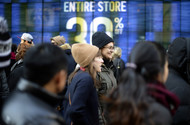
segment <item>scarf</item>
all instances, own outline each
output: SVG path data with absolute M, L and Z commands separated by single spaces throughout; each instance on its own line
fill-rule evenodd
M 169 91 L 165 88 L 164 84 L 158 82 L 156 83 L 148 83 L 148 95 L 150 95 L 152 97 L 158 102 L 163 105 L 171 112 L 172 116 L 174 115 L 179 105 L 179 100 L 177 96 Z

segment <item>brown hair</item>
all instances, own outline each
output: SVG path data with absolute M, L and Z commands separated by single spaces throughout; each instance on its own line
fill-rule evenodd
M 92 62 L 95 60 L 93 59 L 88 66 L 84 67 L 86 72 L 88 72 L 92 78 L 94 82 L 94 86 L 97 88 L 100 86 L 99 83 L 100 82 L 96 79 L 97 73 L 93 65 L 92 66 Z M 79 68 L 77 69 L 71 73 L 68 79 L 68 84 L 70 84 L 73 78 L 79 70 L 81 68 Z M 101 52 L 100 49 L 95 57 L 97 57 L 101 56 Z
M 17 61 L 24 58 L 24 56 L 26 52 L 29 48 L 33 46 L 34 45 L 30 44 L 20 43 L 18 46 L 17 50 L 15 51 L 17 52 L 16 55 L 16 61 Z

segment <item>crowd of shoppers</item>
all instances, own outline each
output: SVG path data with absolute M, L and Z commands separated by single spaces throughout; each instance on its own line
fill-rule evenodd
M 0 125 L 92 125 L 190 125 L 190 119 L 189 115 L 190 103 L 188 97 L 190 94 L 190 39 L 182 37 L 177 38 L 172 42 L 167 51 L 162 45 L 156 42 L 138 42 L 133 48 L 126 64 L 121 58 L 122 52 L 121 48 L 115 46 L 115 41 L 108 35 L 104 32 L 95 32 L 92 36 L 92 45 L 85 43 L 77 43 L 69 45 L 64 37 L 59 35 L 51 38 L 49 43 L 34 44 L 33 36 L 28 33 L 23 33 L 19 45 L 12 44 L 12 39 L 9 33 L 6 20 L 0 16 L 0 42 L 1 46 L 0 57 L 0 93 L 1 103 L 0 108 L 1 110 Z

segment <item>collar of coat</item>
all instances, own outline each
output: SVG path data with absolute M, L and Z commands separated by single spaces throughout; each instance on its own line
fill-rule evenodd
M 49 92 L 42 87 L 34 83 L 22 78 L 19 83 L 18 85 L 18 89 L 19 91 L 29 93 L 38 98 L 41 100 L 45 101 L 45 102 L 54 107 L 55 106 L 57 105 L 59 101 L 61 101 L 64 97 L 56 95 L 57 94 L 51 93 Z

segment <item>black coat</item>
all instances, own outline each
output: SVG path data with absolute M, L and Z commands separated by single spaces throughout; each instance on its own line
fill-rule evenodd
M 186 81 L 181 77 L 179 73 L 174 70 L 170 68 L 168 79 L 167 78 L 166 85 L 167 89 L 176 94 L 178 97 L 180 101 L 180 105 L 177 110 L 175 115 L 174 116 L 174 125 L 190 125 L 190 97 L 189 99 L 190 93 L 190 84 L 186 83 L 188 82 Z
M 0 115 L 1 113 L 3 104 L 6 99 L 8 98 L 9 94 L 9 90 L 6 77 L 6 74 L 3 68 L 2 70 L 1 68 L 0 73 Z M 0 116 L 0 125 L 4 125 L 2 119 L 1 115 Z
M 2 69 L 0 71 L 0 92 L 1 104 L 3 99 L 4 101 L 9 95 L 9 90 L 6 77 L 5 71 Z
M 75 60 L 74 60 L 70 49 L 66 49 L 68 50 L 64 50 L 67 57 L 68 63 L 68 76 L 75 70 L 76 64 Z
M 153 102 L 149 104 L 149 107 L 145 114 L 146 116 L 144 117 L 149 117 L 146 119 L 151 119 L 154 124 L 157 125 L 171 125 L 172 123 L 172 118 L 170 113 L 169 110 L 162 105 L 156 102 Z M 150 125 L 146 123 L 144 123 L 147 125 Z
M 180 101 L 180 104 L 177 110 L 173 120 L 175 125 L 190 125 L 190 97 L 189 99 L 190 93 L 190 85 L 187 81 L 187 76 L 186 72 L 187 68 L 187 39 L 180 37 L 182 38 L 177 38 L 173 41 L 168 50 L 169 71 L 169 75 L 167 81 L 166 80 L 166 85 L 167 89 L 176 94 L 178 97 Z M 189 40 L 188 42 L 190 42 Z
M 58 96 L 54 94 L 50 93 L 36 84 L 30 82 L 26 80 L 22 79 L 19 83 L 18 90 L 20 91 L 15 92 L 8 100 L 5 104 L 3 109 L 3 113 L 2 115 L 5 122 L 9 125 L 63 125 L 65 124 L 63 118 L 59 115 L 54 107 L 61 98 L 58 98 Z
M 8 85 L 11 93 L 12 92 L 16 89 L 16 88 L 19 81 L 22 76 L 23 78 L 23 60 L 19 60 L 21 61 L 17 61 L 13 66 L 11 69 L 12 69 L 7 79 Z
M 121 58 L 117 58 L 113 60 L 113 65 L 114 65 L 116 69 L 115 76 L 118 83 L 119 81 L 119 79 L 122 74 L 122 72 L 123 72 L 125 68 L 125 64 L 123 60 Z

